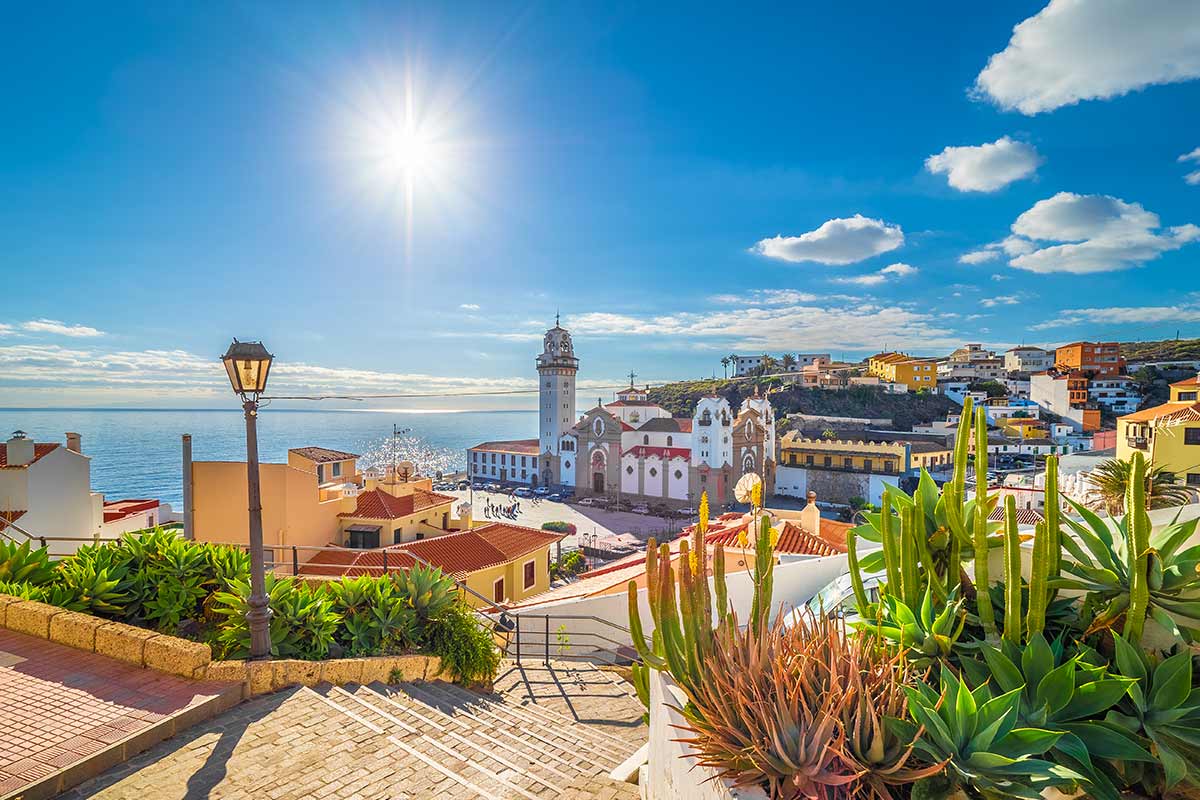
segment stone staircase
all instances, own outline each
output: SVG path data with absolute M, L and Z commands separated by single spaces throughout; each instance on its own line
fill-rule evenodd
M 537 703 L 524 703 L 511 695 L 479 695 L 444 682 L 418 684 L 323 686 L 308 690 L 344 719 L 346 725 L 374 734 L 365 746 L 393 748 L 403 760 L 415 760 L 444 777 L 451 797 L 505 798 L 588 797 L 637 797 L 636 787 L 611 781 L 606 775 L 638 749 L 638 743 L 579 721 Z

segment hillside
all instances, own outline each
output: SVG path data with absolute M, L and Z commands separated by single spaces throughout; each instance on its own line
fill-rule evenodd
M 891 418 L 897 430 L 908 430 L 914 425 L 945 418 L 947 412 L 958 408 L 957 404 L 942 395 L 890 394 L 873 387 L 857 387 L 838 391 L 781 386 L 778 378 L 754 380 L 707 380 L 678 382 L 652 388 L 648 399 L 670 410 L 675 416 L 691 416 L 698 398 L 714 393 L 726 398 L 736 410 L 743 398 L 753 393 L 757 384 L 762 392 L 771 389 L 769 397 L 778 416 L 794 413 L 848 417 Z
M 1120 344 L 1121 353 L 1128 361 L 1160 361 L 1200 359 L 1200 338 L 1187 339 L 1152 341 L 1125 342 Z

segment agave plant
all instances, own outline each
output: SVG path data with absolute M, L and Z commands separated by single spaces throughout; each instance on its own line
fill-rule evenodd
M 37 585 L 21 582 L 0 582 L 0 594 L 46 603 L 70 610 L 77 611 L 84 611 L 85 607 L 70 590 L 62 586 L 53 584 Z
M 1187 649 L 1163 659 L 1154 658 L 1119 635 L 1113 635 L 1116 672 L 1132 681 L 1127 693 L 1116 707 L 1107 712 L 1105 721 L 1132 734 L 1146 738 L 1151 744 L 1158 764 L 1134 762 L 1120 765 L 1129 780 L 1156 794 L 1171 789 L 1186 780 L 1194 785 L 1200 785 L 1200 688 L 1193 688 L 1192 654 Z
M 54 568 L 49 559 L 48 549 L 44 548 L 31 549 L 29 540 L 18 545 L 14 542 L 0 539 L 0 582 L 23 583 L 35 586 L 40 586 L 50 582 L 54 574 Z
M 328 595 L 289 578 L 280 580 L 268 573 L 266 577 L 266 587 L 272 614 L 269 627 L 272 656 L 315 659 L 324 657 L 341 621 L 340 615 L 332 609 Z M 232 583 L 229 590 L 216 594 L 214 612 L 224 619 L 217 637 L 217 645 L 223 658 L 244 658 L 249 654 L 250 637 L 246 614 L 249 609 L 248 600 L 251 590 L 249 582 L 240 580 Z
M 1060 731 L 1018 726 L 1022 690 L 1018 688 L 995 696 L 987 682 L 973 691 L 944 663 L 940 673 L 940 691 L 922 682 L 905 689 L 912 721 L 895 718 L 888 721 L 896 736 L 915 742 L 915 748 L 932 761 L 945 763 L 948 777 L 953 787 L 968 788 L 987 798 L 1023 798 L 1041 800 L 1041 791 L 1049 787 L 1070 785 L 1084 780 L 1084 775 L 1040 757 L 1052 749 L 1063 735 Z
M 1140 745 L 1137 736 L 1099 718 L 1123 697 L 1135 681 L 1131 678 L 1109 675 L 1105 666 L 1084 661 L 1087 650 L 1068 657 L 1061 639 L 1049 644 L 1041 634 L 1034 634 L 1023 648 L 1005 640 L 999 648 L 985 643 L 980 648 L 985 663 L 964 661 L 964 673 L 973 673 L 977 679 L 990 680 L 999 692 L 1019 690 L 1018 723 L 1023 726 L 1051 730 L 1062 734 L 1049 751 L 1049 758 L 1086 776 L 1091 795 L 1106 800 L 1119 800 L 1119 790 L 1113 780 L 1117 775 L 1110 762 L 1153 761 L 1153 757 Z
M 963 600 L 954 596 L 936 612 L 932 586 L 927 588 L 917 613 L 895 596 L 884 594 L 875 610 L 875 620 L 867 619 L 851 622 L 853 628 L 874 635 L 903 652 L 918 668 L 927 668 L 950 658 L 952 651 L 962 632 L 966 616 Z
M 124 589 L 124 572 L 120 571 L 110 574 L 107 568 L 98 566 L 96 561 L 78 561 L 66 560 L 60 563 L 55 583 L 73 598 L 71 606 L 77 610 L 106 615 L 122 615 L 128 596 Z
M 457 586 L 453 578 L 443 573 L 439 568 L 422 564 L 418 564 L 407 570 L 391 573 L 391 578 L 395 585 L 397 593 L 411 608 L 419 622 L 423 625 L 431 620 L 439 618 L 452 606 L 458 597 Z
M 1053 582 L 1054 586 L 1088 592 L 1088 605 L 1095 615 L 1090 625 L 1093 630 L 1114 627 L 1128 613 L 1142 586 L 1146 594 L 1142 611 L 1174 635 L 1189 641 L 1200 635 L 1200 546 L 1182 547 L 1196 533 L 1197 519 L 1178 522 L 1148 532 L 1148 546 L 1139 552 L 1131 550 L 1134 533 L 1132 527 L 1149 526 L 1148 518 L 1139 522 L 1137 512 L 1125 516 L 1111 526 L 1083 505 L 1071 502 L 1082 521 L 1067 517 L 1065 521 L 1078 538 L 1063 536 L 1062 545 L 1075 559 L 1062 562 L 1062 569 L 1067 574 Z M 1145 575 L 1138 570 L 1139 556 L 1145 559 Z

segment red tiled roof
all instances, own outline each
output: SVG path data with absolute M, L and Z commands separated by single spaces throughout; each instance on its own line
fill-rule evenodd
M 342 512 L 337 516 L 372 519 L 396 519 L 408 516 L 432 507 L 453 503 L 454 497 L 415 488 L 411 494 L 398 497 L 379 489 L 364 491 L 357 496 L 356 509 L 351 512 Z
M 661 458 L 672 459 L 676 458 L 689 459 L 691 454 L 690 449 L 677 447 L 664 447 L 641 445 L 637 445 L 623 451 L 623 455 L 633 455 L 636 457 L 648 457 L 655 456 Z
M 693 420 L 690 418 L 675 418 L 679 425 L 680 432 L 689 433 L 693 431 Z
M 302 457 L 317 463 L 334 462 L 360 458 L 357 454 L 340 451 L 319 447 L 290 448 L 289 453 L 294 453 Z
M 380 549 L 356 550 L 345 548 L 319 551 L 315 557 L 301 566 L 300 575 L 355 576 L 370 574 L 378 575 L 383 573 L 385 557 L 388 571 L 408 569 L 418 563 L 414 555 L 440 568 L 447 574 L 459 580 L 474 572 L 518 559 L 562 539 L 567 535 L 502 523 L 494 523 L 467 531 L 452 533 Z
M 1200 420 L 1200 403 L 1187 401 L 1183 402 L 1165 403 L 1125 415 L 1118 418 L 1120 420 L 1135 422 L 1188 422 Z
M 1189 378 L 1178 381 L 1170 384 L 1173 387 L 1179 387 L 1200 386 L 1200 375 L 1196 375 Z
M 34 443 L 34 455 L 32 463 L 39 460 L 49 453 L 59 447 L 59 443 Z M 28 464 L 20 465 L 9 465 L 7 462 L 7 448 L 0 443 L 0 468 L 19 469 L 28 466 Z
M 103 509 L 103 522 L 110 522 L 126 518 L 138 513 L 158 508 L 160 504 L 157 499 L 124 499 L 115 501 L 105 501 Z
M 491 451 L 511 453 L 539 455 L 539 439 L 524 439 L 522 440 L 505 440 L 484 442 L 469 449 L 473 451 Z
M 657 405 L 649 401 L 629 400 L 617 400 L 603 405 L 606 407 L 643 407 L 653 406 Z
M 784 521 L 774 549 L 778 553 L 820 556 L 827 556 L 846 552 L 846 549 L 806 531 L 792 521 Z M 705 541 L 709 544 L 720 544 L 726 547 L 736 546 L 738 534 L 747 526 L 740 525 L 708 534 Z M 832 521 L 822 521 L 823 527 Z
M 9 511 L 0 511 L 0 531 L 3 531 L 7 526 L 7 522 L 14 522 L 27 513 L 25 510 L 11 510 Z

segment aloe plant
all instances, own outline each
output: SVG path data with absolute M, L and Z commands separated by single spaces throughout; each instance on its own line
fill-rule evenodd
M 444 614 L 454 603 L 458 597 L 457 585 L 453 578 L 443 573 L 440 568 L 418 564 L 407 570 L 391 573 L 398 593 L 413 611 L 417 619 L 423 624 Z
M 1123 636 L 1114 634 L 1114 666 L 1117 673 L 1131 680 L 1128 691 L 1116 708 L 1109 710 L 1104 718 L 1106 722 L 1149 740 L 1158 763 L 1148 765 L 1138 762 L 1121 765 L 1131 782 L 1139 782 L 1144 789 L 1156 793 L 1173 788 L 1185 780 L 1200 786 L 1200 688 L 1193 687 L 1192 655 L 1187 649 L 1163 659 L 1154 658 Z
M 1019 725 L 1063 733 L 1049 751 L 1049 757 L 1085 776 L 1091 795 L 1106 800 L 1119 800 L 1119 787 L 1112 782 L 1116 772 L 1109 762 L 1153 761 L 1153 757 L 1140 745 L 1137 736 L 1098 718 L 1118 703 L 1135 681 L 1131 678 L 1109 675 L 1105 666 L 1097 666 L 1085 660 L 1083 651 L 1068 657 L 1061 639 L 1050 643 L 1040 634 L 1032 634 L 1023 648 L 1005 639 L 999 648 L 986 643 L 980 647 L 984 663 L 963 661 L 964 673 L 973 673 L 976 680 L 989 680 L 999 692 L 1020 691 Z
M 1018 688 L 995 696 L 985 682 L 973 691 L 944 663 L 940 671 L 940 690 L 921 682 L 914 687 L 906 687 L 910 720 L 890 719 L 889 726 L 903 739 L 916 739 L 916 749 L 934 763 L 945 763 L 947 776 L 954 787 L 967 787 L 987 798 L 1022 798 L 1041 800 L 1041 790 L 1049 787 L 1070 785 L 1085 779 L 1078 772 L 1040 757 L 1052 749 L 1063 736 L 1062 732 L 1018 725 L 1022 690 Z M 922 725 L 925 733 L 916 738 Z

